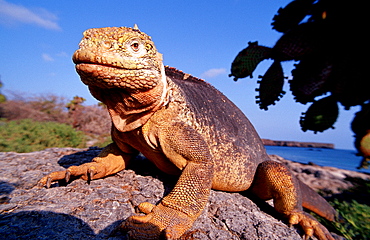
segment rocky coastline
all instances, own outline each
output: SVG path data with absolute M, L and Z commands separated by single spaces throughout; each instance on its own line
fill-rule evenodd
M 49 189 L 36 187 L 36 183 L 43 176 L 53 171 L 62 170 L 72 165 L 78 165 L 88 162 L 100 152 L 99 148 L 80 149 L 70 148 L 51 148 L 39 152 L 25 153 L 4 152 L 0 154 L 0 235 L 6 239 L 128 239 L 125 233 L 114 231 L 115 227 L 128 217 L 136 212 L 135 208 L 140 202 L 147 201 L 155 204 L 171 189 L 176 180 L 172 177 L 162 174 L 146 159 L 139 156 L 129 169 L 103 179 L 95 180 L 88 184 L 82 180 L 75 180 L 68 184 L 55 184 Z M 210 197 L 208 205 L 194 225 L 181 239 L 301 239 L 299 229 L 289 227 L 268 204 L 238 193 L 231 193 L 212 191 Z M 272 159 L 287 164 L 300 179 L 316 190 L 325 192 L 329 194 L 340 194 L 342 190 L 354 186 L 353 178 L 369 179 L 370 175 L 329 167 L 323 167 L 292 162 L 275 155 L 271 155 Z
M 330 143 L 309 142 L 288 141 L 282 140 L 278 140 L 262 139 L 264 145 L 267 146 L 277 146 L 296 147 L 317 148 L 323 148 L 334 149 L 334 144 Z

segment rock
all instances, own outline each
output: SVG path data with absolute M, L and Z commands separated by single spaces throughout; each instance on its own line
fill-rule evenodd
M 292 141 L 278 140 L 262 139 L 264 145 L 267 146 L 277 146 L 296 147 L 315 148 L 323 148 L 334 149 L 334 144 L 330 143 L 326 143 L 310 142 L 304 142 Z
M 306 184 L 312 188 L 317 191 L 323 192 L 327 194 L 338 194 L 344 191 L 343 190 L 351 188 L 355 186 L 355 181 L 352 181 L 356 178 L 366 180 L 370 180 L 370 176 L 369 174 L 346 170 L 333 167 L 321 166 L 314 164 L 306 164 L 290 161 L 276 155 L 270 155 L 271 159 L 282 162 L 289 166 L 289 167 L 297 177 L 299 179 Z
M 172 188 L 176 180 L 157 171 L 154 166 L 143 157 L 138 157 L 136 163 L 131 166 L 129 170 L 124 170 L 114 175 L 88 183 L 79 179 L 75 180 L 68 184 L 53 184 L 50 189 L 36 187 L 37 181 L 43 176 L 53 171 L 62 170 L 72 165 L 78 165 L 89 161 L 99 153 L 101 149 L 96 148 L 84 149 L 62 148 L 53 148 L 31 153 L 0 153 L 0 237 L 6 239 L 128 239 L 125 233 L 113 231 L 117 225 L 135 213 L 135 208 L 139 203 L 146 201 L 155 204 Z M 184 234 L 180 239 L 296 239 L 300 239 L 299 230 L 287 226 L 280 218 L 270 205 L 255 199 L 253 201 L 238 193 L 229 193 L 212 190 L 207 207 L 196 221 L 191 229 Z M 315 175 L 313 170 L 307 170 L 307 175 Z

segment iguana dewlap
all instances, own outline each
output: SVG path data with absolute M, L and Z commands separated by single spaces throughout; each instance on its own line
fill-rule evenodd
M 332 239 L 330 233 L 312 217 L 302 210 L 302 206 L 314 211 L 330 220 L 334 219 L 336 212 L 327 202 L 311 189 L 296 179 L 284 165 L 270 160 L 256 131 L 244 114 L 228 99 L 208 83 L 170 67 L 164 67 L 162 63 L 162 55 L 158 53 L 150 37 L 136 28 L 113 27 L 109 28 L 91 29 L 85 31 L 79 48 L 73 56 L 77 72 L 95 98 L 106 104 L 113 122 L 112 133 L 113 143 L 107 146 L 93 162 L 71 167 L 64 171 L 52 173 L 40 180 L 40 184 L 49 186 L 54 181 L 75 176 L 90 180 L 104 177 L 125 169 L 129 162 L 138 152 L 142 153 L 161 170 L 167 173 L 179 175 L 179 179 L 173 190 L 156 206 L 148 203 L 139 204 L 139 208 L 146 216 L 131 216 L 121 227 L 128 231 L 130 236 L 136 239 L 157 239 L 161 233 L 171 240 L 177 238 L 190 228 L 205 207 L 211 189 L 235 192 L 249 190 L 262 199 L 274 199 L 274 206 L 277 211 L 287 218 L 290 224 L 298 224 L 302 226 L 307 236 L 315 235 L 320 239 Z

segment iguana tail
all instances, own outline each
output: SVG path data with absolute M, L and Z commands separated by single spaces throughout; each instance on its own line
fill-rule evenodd
M 297 181 L 299 182 L 302 196 L 302 206 L 307 209 L 314 212 L 319 215 L 331 221 L 335 221 L 338 215 L 338 214 L 334 208 L 322 197 L 312 189 L 304 183 L 301 181 Z

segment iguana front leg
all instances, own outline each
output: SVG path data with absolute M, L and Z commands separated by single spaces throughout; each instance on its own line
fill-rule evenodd
M 125 169 L 129 161 L 133 156 L 133 154 L 127 154 L 122 152 L 115 143 L 111 143 L 103 149 L 101 153 L 96 157 L 94 158 L 92 162 L 86 163 L 79 166 L 72 166 L 64 171 L 53 172 L 44 177 L 38 182 L 38 186 L 45 186 L 49 188 L 52 182 L 65 179 L 69 183 L 70 178 L 77 177 L 81 178 L 84 180 L 90 180 L 102 178 L 106 176 L 111 175 Z
M 185 162 L 187 163 L 183 169 L 178 181 L 173 190 L 156 206 L 146 203 L 140 204 L 138 208 L 148 215 L 142 216 L 132 216 L 124 223 L 122 227 L 129 232 L 130 237 L 136 239 L 157 239 L 161 234 L 165 235 L 166 239 L 177 239 L 187 230 L 191 227 L 193 223 L 201 213 L 207 203 L 212 183 L 213 175 L 213 163 L 211 155 L 205 142 L 200 134 L 190 127 L 180 123 L 162 130 L 159 134 L 160 145 L 164 153 L 174 165 L 180 166 Z

